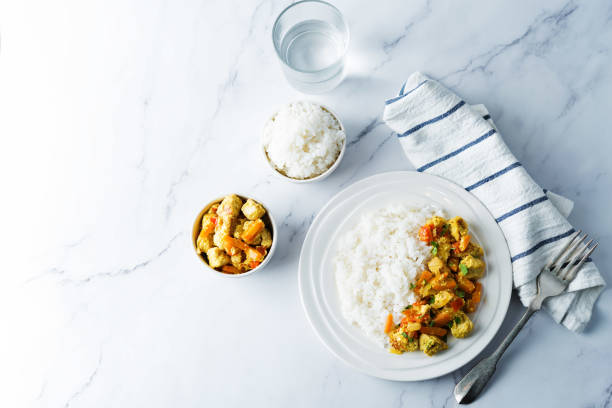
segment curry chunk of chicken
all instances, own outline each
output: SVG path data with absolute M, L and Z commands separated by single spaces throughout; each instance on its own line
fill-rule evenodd
M 197 251 L 198 254 L 205 253 L 211 248 L 213 247 L 213 235 L 202 230 L 198 236 L 196 241 Z
M 213 268 L 217 268 L 221 267 L 230 263 L 230 256 L 226 252 L 221 249 L 217 247 L 211 247 L 206 253 L 208 260 L 208 264 Z
M 458 241 L 462 236 L 467 235 L 468 231 L 468 226 L 466 222 L 460 217 L 458 216 L 451 219 L 448 223 L 450 228 L 450 232 L 453 238 Z
M 217 216 L 215 213 L 209 212 L 202 217 L 202 223 L 201 231 L 203 232 L 210 233 L 214 231 L 217 221 Z
M 438 244 L 436 256 L 437 256 L 445 262 L 447 261 L 450 255 L 452 247 L 451 239 L 447 236 L 443 236 L 438 239 Z
M 217 210 L 217 215 L 222 219 L 229 220 L 233 220 L 237 219 L 241 209 L 242 205 L 242 201 L 236 194 L 232 194 L 225 197 L 221 202 Z
M 431 306 L 428 304 L 424 304 L 426 305 L 414 306 L 416 311 L 417 310 L 420 315 L 423 316 L 429 315 L 429 310 L 430 312 Z
M 454 295 L 450 292 L 445 290 L 437 293 L 434 296 L 434 300 L 432 304 L 431 305 L 432 308 L 437 309 L 443 308 L 445 306 L 454 298 Z
M 266 212 L 262 205 L 251 199 L 248 199 L 242 207 L 242 212 L 248 220 L 253 221 L 262 217 Z
M 448 348 L 447 344 L 443 340 L 436 336 L 422 333 L 419 339 L 419 349 L 429 356 L 432 356 L 440 351 L 445 350 Z
M 219 218 L 216 225 L 214 234 L 213 238 L 213 242 L 216 247 L 222 247 L 223 239 L 227 236 L 231 236 L 235 225 L 235 219 Z
M 443 260 L 436 256 L 435 256 L 428 262 L 428 266 L 429 270 L 435 274 L 439 274 L 443 273 L 448 272 L 448 268 Z
M 432 287 L 431 283 L 428 282 L 421 287 L 417 289 L 417 293 L 421 298 L 425 298 L 436 294 L 438 292 Z
M 467 252 L 474 257 L 478 258 L 482 258 L 484 256 L 484 252 L 482 248 L 478 245 L 471 242 L 469 246 L 468 244 Z
M 230 257 L 231 264 L 235 267 L 242 270 L 244 267 L 245 256 L 243 252 L 240 252 Z
M 432 216 L 427 222 L 427 224 L 430 224 L 437 228 L 440 228 L 444 226 L 447 222 L 443 217 L 437 216 Z
M 454 318 L 450 325 L 451 332 L 454 337 L 459 338 L 464 338 L 468 336 L 472 332 L 473 328 L 473 323 L 469 317 L 465 313 L 461 311 L 456 311 Z
M 233 234 L 233 237 L 237 239 L 241 239 L 242 232 L 244 231 L 244 225 L 247 220 L 245 219 L 240 219 L 235 226 Z
M 484 261 L 481 260 L 470 255 L 468 255 L 461 260 L 460 265 L 460 269 L 463 264 L 467 269 L 467 273 L 463 274 L 464 277 L 468 279 L 479 279 L 484 275 L 485 265 Z
M 272 235 L 270 231 L 266 228 L 264 228 L 264 230 L 260 233 L 261 239 L 260 246 L 261 246 L 267 249 L 271 247 L 272 243 Z
M 416 335 L 404 332 L 399 326 L 388 334 L 390 344 L 393 350 L 401 353 L 406 352 L 411 352 L 419 350 L 418 333 Z
M 466 256 L 470 255 L 476 258 L 482 258 L 484 254 L 484 252 L 482 248 L 477 244 L 470 242 L 467 247 L 465 251 L 456 253 L 455 255 L 461 258 L 468 257 Z

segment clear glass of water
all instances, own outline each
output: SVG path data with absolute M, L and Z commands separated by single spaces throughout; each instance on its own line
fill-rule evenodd
M 296 89 L 304 93 L 313 94 L 326 92 L 336 87 L 342 81 L 344 74 L 345 57 L 348 49 L 349 35 L 348 25 L 339 10 L 329 3 L 318 0 L 304 0 L 290 5 L 278 16 L 272 31 L 273 43 L 288 82 Z

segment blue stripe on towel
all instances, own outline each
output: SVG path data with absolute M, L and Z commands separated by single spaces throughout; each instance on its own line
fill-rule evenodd
M 452 157 L 481 142 L 486 139 L 492 135 L 497 132 L 493 128 L 491 130 L 473 141 L 448 154 L 437 159 L 417 169 L 417 171 L 421 172 L 431 167 Z
M 517 167 L 521 166 L 520 162 L 515 162 L 507 167 L 483 179 L 476 183 L 465 188 L 468 191 L 470 191 L 477 187 L 486 183 L 504 174 Z
M 514 255 L 510 260 L 513 262 L 517 260 L 525 257 L 532 254 L 539 249 L 545 245 L 550 243 L 559 241 L 559 240 L 569 236 L 573 234 L 576 230 L 572 228 L 570 230 L 563 233 L 550 238 L 548 238 L 539 242 L 530 248 L 526 251 L 519 254 Z
M 400 91 L 400 92 L 399 96 L 389 99 L 385 101 L 385 105 L 388 105 L 397 101 L 401 99 L 414 91 L 420 87 L 428 81 L 426 80 L 417 85 L 417 86 L 404 94 L 403 91 L 404 91 L 405 83 L 404 85 Z
M 532 201 L 522 205 L 504 214 L 496 219 L 498 223 L 515 214 L 519 212 L 529 208 L 535 205 L 544 201 L 548 200 L 548 196 L 542 196 Z
M 550 238 L 541 241 L 537 244 L 531 248 L 523 252 L 516 255 L 511 258 L 511 262 L 515 261 L 531 254 L 543 246 L 560 240 L 564 238 L 569 236 L 575 232 L 574 228 L 572 228 L 566 232 Z
M 459 103 L 454 106 L 448 111 L 440 115 L 422 123 L 417 125 L 397 137 L 404 137 L 409 135 L 413 133 L 430 124 L 434 123 L 443 119 L 447 117 L 462 107 L 465 103 L 464 101 L 460 101 Z
M 399 94 L 399 96 L 403 96 L 406 84 L 406 83 L 405 81 L 401 88 Z

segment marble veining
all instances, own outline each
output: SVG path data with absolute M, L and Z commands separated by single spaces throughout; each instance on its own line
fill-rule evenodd
M 97 364 L 91 373 L 87 378 L 85 382 L 73 393 L 64 405 L 64 408 L 70 407 L 76 399 L 88 389 L 91 385 L 95 379 L 97 375 L 102 362 L 102 352 L 100 355 Z M 38 399 L 43 395 L 44 389 L 42 389 Z
M 487 69 L 494 59 L 516 46 L 526 44 L 523 51 L 524 55 L 531 53 L 537 55 L 542 55 L 546 53 L 546 49 L 550 47 L 551 43 L 560 32 L 568 27 L 566 25 L 566 20 L 578 7 L 573 0 L 562 6 L 562 9 L 551 14 L 546 14 L 538 16 L 533 24 L 529 25 L 521 35 L 504 44 L 496 45 L 491 49 L 470 59 L 468 63 L 459 69 L 441 77 L 441 79 L 446 81 L 459 74 L 466 73 L 474 73 L 478 71 L 487 74 L 492 74 Z M 531 44 L 527 41 L 532 38 L 536 39 Z M 538 31 L 544 31 L 540 34 Z
M 297 263 L 304 236 L 320 208 L 339 190 L 360 179 L 382 172 L 411 169 L 394 135 L 380 119 L 385 100 L 395 95 L 408 75 L 417 69 L 442 81 L 471 104 L 485 103 L 510 149 L 540 185 L 576 201 L 570 221 L 597 239 L 602 247 L 592 257 L 609 282 L 612 264 L 609 207 L 612 183 L 610 96 L 612 92 L 612 5 L 608 0 L 516 2 L 510 1 L 333 1 L 347 18 L 351 32 L 346 79 L 338 88 L 324 95 L 309 96 L 298 93 L 285 82 L 271 42 L 273 20 L 290 1 L 250 0 L 168 2 L 163 0 L 98 1 L 63 3 L 26 0 L 0 3 L 0 132 L 6 147 L 1 149 L 3 270 L 0 276 L 0 407 L 296 407 L 329 406 L 453 407 L 452 387 L 475 362 L 439 379 L 413 383 L 388 382 L 358 373 L 334 358 L 316 337 L 302 311 L 297 288 Z M 504 357 L 489 388 L 473 406 L 612 407 L 611 295 L 606 289 L 584 334 L 569 333 L 544 314 L 534 316 Z M 231 192 L 256 195 L 270 208 L 279 228 L 277 253 L 265 270 L 247 279 L 229 280 L 208 274 L 194 254 L 190 241 L 193 218 L 210 199 Z M 347 149 L 342 163 L 330 177 L 319 183 L 296 185 L 274 177 L 258 150 L 262 124 L 279 105 L 299 98 L 324 103 L 339 115 L 347 131 Z M 484 354 L 492 351 L 523 311 L 514 294 L 504 325 Z

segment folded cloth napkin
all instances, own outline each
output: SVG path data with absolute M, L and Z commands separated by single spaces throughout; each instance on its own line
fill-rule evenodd
M 442 176 L 460 185 L 480 199 L 494 216 L 504 234 L 510 250 L 514 283 L 522 303 L 527 306 L 536 294 L 536 278 L 542 268 L 560 249 L 575 231 L 566 218 L 574 206 L 570 200 L 542 189 L 533 180 L 504 143 L 484 105 L 470 106 L 458 96 L 436 81 L 416 71 L 409 77 L 397 96 L 387 100 L 383 118 L 387 125 L 396 132 L 406 155 L 418 171 Z M 569 286 L 566 293 L 546 301 L 544 307 L 557 322 L 574 331 L 582 331 L 590 319 L 595 301 L 603 289 L 605 282 L 593 262 L 589 260 Z

